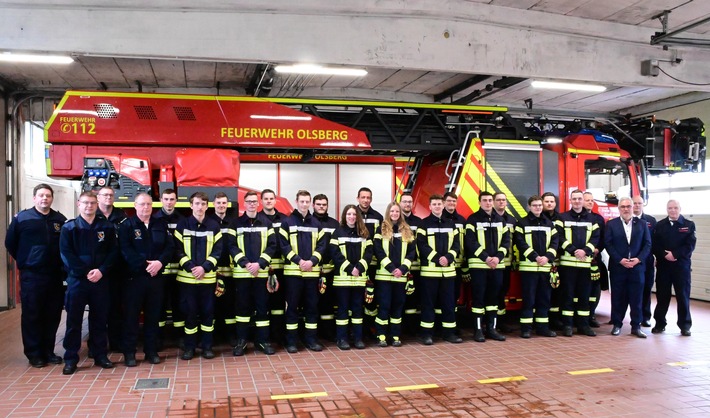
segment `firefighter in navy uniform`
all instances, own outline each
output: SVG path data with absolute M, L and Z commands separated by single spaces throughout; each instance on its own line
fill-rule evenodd
M 164 286 L 161 319 L 159 323 L 160 328 L 164 330 L 169 317 L 171 318 L 176 339 L 182 340 L 184 333 L 184 315 L 181 310 L 180 305 L 180 301 L 179 290 L 177 285 L 176 276 L 179 269 L 179 264 L 174 253 L 168 264 L 164 266 L 162 273 Z M 152 215 L 152 219 L 161 221 L 165 223 L 171 236 L 174 236 L 174 232 L 178 222 L 185 217 L 174 208 L 177 202 L 177 195 L 175 190 L 171 189 L 164 189 L 161 194 L 161 198 L 162 208 Z M 159 347 L 161 342 L 165 335 L 163 335 L 159 341 Z
M 480 209 L 469 217 L 466 222 L 466 230 L 465 249 L 471 276 L 472 289 L 472 311 L 475 321 L 474 342 L 484 342 L 488 338 L 499 341 L 504 341 L 505 337 L 496 331 L 496 324 L 499 293 L 502 282 L 505 265 L 503 261 L 508 252 L 510 237 L 510 233 L 504 220 L 493 210 L 493 196 L 490 192 L 482 191 L 479 196 Z M 484 317 L 486 326 L 485 336 L 483 329 L 483 321 Z
M 503 262 L 505 267 L 503 273 L 502 282 L 498 298 L 498 307 L 497 318 L 498 328 L 503 332 L 511 332 L 510 326 L 504 321 L 507 313 L 506 304 L 506 297 L 510 287 L 510 283 L 511 273 L 513 269 L 513 237 L 517 220 L 511 214 L 506 211 L 508 203 L 506 194 L 502 192 L 498 192 L 494 194 L 494 209 L 499 216 L 504 219 L 505 223 L 510 235 L 510 245 L 508 248 L 508 252 L 504 258 Z
M 470 283 L 470 276 L 468 267 L 463 255 L 466 219 L 457 212 L 456 209 L 458 198 L 454 192 L 448 192 L 444 194 L 444 210 L 443 215 L 453 221 L 458 231 L 459 245 L 461 249 L 455 260 L 456 274 L 454 292 L 455 300 L 459 302 L 461 292 L 462 282 Z M 460 316 L 464 313 L 458 311 L 458 306 L 456 306 L 457 318 L 460 322 Z M 437 309 L 437 314 L 440 314 L 440 309 Z
M 107 272 L 107 278 L 110 285 L 110 300 L 108 318 L 108 331 L 109 349 L 112 351 L 120 351 L 122 334 L 123 320 L 122 298 L 124 276 L 120 266 L 116 265 L 111 271 Z M 126 218 L 126 214 L 122 209 L 114 207 L 115 195 L 115 191 L 110 187 L 106 186 L 101 188 L 97 193 L 98 203 L 97 217 L 106 219 L 114 225 L 116 232 L 120 222 Z
M 252 316 L 256 329 L 254 345 L 255 349 L 271 356 L 275 351 L 269 340 L 269 293 L 267 287 L 267 282 L 269 274 L 269 265 L 277 250 L 277 243 L 271 221 L 264 215 L 257 211 L 259 200 L 256 192 L 250 191 L 245 194 L 244 201 L 245 212 L 233 223 L 232 228 L 236 237 L 232 235 L 225 236 L 227 246 L 234 265 L 233 272 L 233 278 L 236 285 L 236 293 L 232 302 L 236 309 L 236 343 L 233 347 L 233 356 L 243 356 L 246 350 L 248 329 Z
M 79 358 L 78 354 L 81 344 L 83 318 L 86 306 L 89 305 L 88 325 L 91 338 L 88 342 L 89 350 L 93 353 L 95 364 L 103 368 L 112 368 L 113 364 L 108 358 L 107 320 L 110 296 L 110 285 L 106 277 L 117 261 L 119 254 L 114 224 L 96 215 L 97 209 L 97 198 L 93 192 L 82 192 L 78 199 L 79 216 L 63 225 L 60 238 L 60 253 L 65 269 L 68 273 L 65 306 L 67 312 L 64 345 L 65 350 L 63 374 L 70 375 L 76 371 Z
M 357 198 L 358 204 L 357 208 L 366 225 L 371 238 L 374 237 L 376 229 L 380 226 L 383 220 L 383 216 L 371 207 L 372 197 L 372 190 L 366 187 L 361 187 L 358 191 Z M 375 301 L 365 304 L 364 310 L 365 316 L 365 327 L 367 335 L 371 337 L 371 330 L 374 326 L 377 313 L 377 307 Z M 368 277 L 375 277 L 378 262 L 373 255 L 368 272 Z
M 373 254 L 372 241 L 368 231 L 355 205 L 346 205 L 342 212 L 340 225 L 332 235 L 329 245 L 328 252 L 334 263 L 334 275 L 332 287 L 334 288 L 337 302 L 336 323 L 336 343 L 338 348 L 342 350 L 350 350 L 348 339 L 348 323 L 350 323 L 355 349 L 362 349 L 366 348 L 363 338 L 363 304 L 366 297 L 373 298 L 372 292 L 365 292 L 366 287 L 373 287 L 367 274 Z
M 420 264 L 416 240 L 418 227 L 421 223 L 421 218 L 413 214 L 412 211 L 414 202 L 411 193 L 405 191 L 400 198 L 400 204 L 403 216 L 413 233 L 415 238 L 414 248 L 416 255 L 408 274 L 408 279 L 406 287 L 406 293 L 405 304 L 403 314 L 403 325 L 405 332 L 409 332 L 415 335 L 419 322 L 419 317 L 420 312 L 419 308 L 420 304 L 419 290 L 420 276 Z
M 215 323 L 219 324 L 216 330 L 220 338 L 226 338 L 232 348 L 237 345 L 236 337 L 236 314 L 234 301 L 236 300 L 236 284 L 233 279 L 232 264 L 229 249 L 223 243 L 222 248 L 222 253 L 218 260 L 217 267 L 217 282 L 219 287 L 223 286 L 223 290 L 218 291 L 219 296 L 216 300 L 215 305 Z M 227 195 L 223 192 L 217 192 L 213 201 L 214 208 L 214 212 L 208 216 L 217 222 L 220 226 L 223 238 L 226 238 L 226 234 L 232 232 L 232 224 L 236 218 L 231 215 L 229 208 L 229 201 Z M 238 214 L 238 205 L 235 204 L 234 212 Z
M 205 215 L 208 204 L 208 196 L 202 192 L 195 192 L 190 197 L 190 206 L 193 213 L 179 222 L 174 232 L 176 251 L 180 266 L 177 276 L 178 285 L 180 292 L 182 310 L 186 317 L 185 326 L 184 349 L 181 359 L 190 360 L 194 357 L 197 344 L 198 325 L 201 332 L 202 357 L 209 359 L 216 357 L 213 348 L 214 314 L 217 260 L 222 255 L 222 236 L 221 229 L 218 223 Z
M 569 337 L 573 335 L 572 326 L 576 315 L 578 333 L 589 336 L 596 336 L 589 323 L 590 314 L 589 299 L 591 288 L 591 264 L 594 254 L 594 250 L 599 247 L 600 232 L 594 218 L 583 206 L 583 192 L 577 189 L 571 193 L 570 199 L 572 208 L 568 211 L 560 214 L 556 223 L 561 242 L 559 251 L 560 265 L 559 270 L 562 292 L 564 299 L 562 307 L 563 335 Z
M 373 243 L 373 249 L 380 263 L 375 279 L 378 283 L 378 289 L 375 295 L 378 306 L 378 313 L 376 321 L 376 330 L 379 347 L 386 347 L 389 339 L 394 347 L 400 347 L 402 343 L 401 339 L 402 315 L 405 303 L 408 279 L 408 274 L 413 263 L 417 259 L 416 246 L 416 233 L 409 226 L 405 220 L 400 205 L 393 202 L 388 205 L 385 219 L 377 231 Z
M 285 289 L 281 287 L 284 277 L 283 278 L 284 261 L 280 246 L 280 228 L 282 220 L 288 216 L 275 209 L 276 197 L 275 192 L 270 189 L 265 189 L 261 192 L 262 214 L 271 221 L 277 243 L 276 253 L 272 258 L 269 271 L 270 276 L 275 278 L 276 288 L 269 288 L 270 330 L 270 335 L 273 341 L 285 344 Z
M 563 327 L 560 308 L 563 300 L 562 290 L 559 286 L 559 276 L 557 270 L 559 266 L 559 248 L 557 248 L 558 252 L 558 257 L 551 267 L 551 283 L 552 289 L 550 299 L 549 320 L 551 329 L 561 330 Z M 551 192 L 546 192 L 542 195 L 543 205 L 543 210 L 542 215 L 554 223 L 558 220 L 559 214 L 556 209 L 557 205 L 556 196 Z
M 591 267 L 591 291 L 589 299 L 590 309 L 590 316 L 589 323 L 592 328 L 598 328 L 600 325 L 596 318 L 595 312 L 600 300 L 602 290 L 609 290 L 609 277 L 606 266 L 602 260 L 601 252 L 604 251 L 605 241 L 606 222 L 600 214 L 593 212 L 594 204 L 594 195 L 590 192 L 584 192 L 584 206 L 594 218 L 594 222 L 598 225 L 600 236 L 599 246 L 595 249 Z
M 125 366 L 132 367 L 137 365 L 135 356 L 141 310 L 144 314 L 144 342 L 143 347 L 146 361 L 152 364 L 160 363 L 158 339 L 160 332 L 159 324 L 163 298 L 164 285 L 163 268 L 172 259 L 174 250 L 174 240 L 165 222 L 159 219 L 151 218 L 152 206 L 152 198 L 147 193 L 138 193 L 134 201 L 136 215 L 125 219 L 119 225 L 119 246 L 128 274 L 124 277 L 123 299 L 124 313 L 123 336 L 122 340 Z
M 61 364 L 62 358 L 56 355 L 54 351 L 57 330 L 60 323 L 64 292 L 63 283 L 64 275 L 59 250 L 60 229 L 66 220 L 66 216 L 50 208 L 53 201 L 53 189 L 48 184 L 38 184 L 33 190 L 34 207 L 20 212 L 13 219 L 7 231 L 5 245 L 10 255 L 15 259 L 17 267 L 20 271 L 21 325 L 24 353 L 32 367 L 45 367 L 47 363 Z
M 319 324 L 319 334 L 327 339 L 333 340 L 335 337 L 335 312 L 336 302 L 335 291 L 332 285 L 334 274 L 334 265 L 328 251 L 325 252 L 321 270 L 321 280 L 319 304 L 320 323 Z M 321 224 L 327 242 L 330 242 L 331 236 L 339 226 L 338 221 L 328 215 L 328 210 L 329 204 L 327 196 L 323 194 L 319 194 L 313 197 L 313 215 Z
M 550 270 L 553 262 L 557 255 L 559 240 L 556 227 L 552 221 L 542 214 L 543 208 L 543 202 L 541 196 L 533 195 L 528 200 L 529 214 L 518 222 L 515 228 L 514 240 L 518 251 L 520 277 L 522 289 L 522 298 L 523 306 L 520 314 L 521 338 L 530 338 L 533 327 L 538 335 L 549 337 L 555 337 L 556 333 L 549 328 L 549 314 L 551 289 L 550 282 Z
M 666 207 L 668 216 L 657 223 L 652 240 L 653 252 L 657 260 L 656 291 L 657 302 L 654 314 L 655 325 L 652 329 L 652 333 L 657 334 L 665 331 L 666 321 L 666 315 L 672 294 L 671 295 L 671 286 L 676 294 L 677 311 L 677 324 L 681 331 L 681 336 L 691 336 L 692 319 L 690 313 L 691 261 L 691 257 L 696 245 L 696 228 L 694 223 L 681 215 L 681 208 L 679 202 L 675 200 L 669 200 Z
M 417 231 L 417 245 L 419 253 L 421 269 L 420 287 L 421 293 L 421 342 L 425 345 L 433 345 L 432 337 L 435 320 L 435 306 L 441 307 L 442 336 L 445 341 L 453 343 L 461 343 L 462 339 L 456 335 L 456 328 L 454 286 L 456 273 L 455 268 L 455 260 L 460 250 L 458 231 L 452 221 L 443 216 L 444 207 L 443 196 L 435 194 L 429 197 L 431 214 L 422 220 Z
M 296 198 L 297 207 L 290 216 L 282 220 L 280 231 L 280 242 L 281 252 L 285 255 L 284 276 L 286 291 L 286 349 L 289 354 L 298 352 L 297 343 L 299 316 L 298 310 L 302 300 L 305 327 L 304 338 L 306 347 L 312 351 L 322 351 L 323 347 L 317 340 L 319 282 L 320 274 L 320 263 L 326 250 L 327 243 L 319 221 L 309 213 L 311 202 L 311 196 L 309 192 L 304 190 L 298 190 Z

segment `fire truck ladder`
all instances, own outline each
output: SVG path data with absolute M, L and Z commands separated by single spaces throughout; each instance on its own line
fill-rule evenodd
M 415 157 L 414 161 L 408 165 L 408 175 L 407 184 L 402 193 L 411 193 L 413 189 L 422 166 L 424 158 L 420 156 L 421 157 Z
M 460 173 L 461 170 L 464 165 L 470 142 L 472 136 L 476 139 L 480 138 L 480 129 L 473 129 L 475 130 L 468 131 L 465 138 L 461 149 L 457 149 L 452 151 L 447 162 L 445 173 L 450 181 L 445 186 L 446 191 L 449 192 L 455 191 Z

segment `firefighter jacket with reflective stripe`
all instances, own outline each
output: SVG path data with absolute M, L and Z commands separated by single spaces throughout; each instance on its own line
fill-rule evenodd
M 454 262 L 460 250 L 460 246 L 458 238 L 458 232 L 453 221 L 442 216 L 441 219 L 432 214 L 422 220 L 417 231 L 417 246 L 419 253 L 421 267 L 421 277 L 436 278 L 454 278 L 456 274 Z M 440 264 L 439 259 L 443 256 L 447 258 L 448 265 L 444 267 Z
M 594 218 L 587 210 L 583 209 L 579 212 L 572 210 L 560 214 L 556 223 L 558 229 L 559 239 L 561 241 L 559 258 L 561 266 L 582 268 L 590 268 L 594 250 L 599 244 L 600 235 L 599 226 L 594 222 Z M 583 249 L 587 257 L 583 260 L 579 260 L 574 256 L 574 252 L 578 249 Z
M 503 261 L 510 247 L 510 233 L 506 225 L 505 220 L 492 209 L 490 215 L 480 209 L 468 217 L 466 226 L 465 249 L 469 268 L 484 269 L 491 269 L 486 263 L 487 257 L 497 257 L 500 261 L 496 268 L 499 269 L 504 269 L 505 265 Z
M 277 270 L 283 270 L 284 264 L 284 260 L 283 255 L 281 251 L 280 244 L 280 229 L 282 220 L 287 217 L 274 208 L 274 214 L 270 215 L 265 213 L 263 210 L 259 213 L 267 218 L 272 224 L 277 245 L 275 254 L 272 258 L 270 265 L 270 269 Z
M 217 273 L 221 276 L 228 277 L 232 277 L 232 272 L 233 268 L 232 261 L 228 247 L 225 242 L 222 246 L 222 252 L 217 261 Z M 227 237 L 227 233 L 234 237 L 234 232 L 232 228 L 232 224 L 235 220 L 228 211 L 224 218 L 220 218 L 216 213 L 213 213 L 206 215 L 219 224 L 223 239 Z
M 328 243 L 325 239 L 325 234 L 321 229 L 321 225 L 319 221 L 308 212 L 304 217 L 298 210 L 294 210 L 292 214 L 288 217 L 283 219 L 280 228 L 280 243 L 281 251 L 285 256 L 284 275 L 299 276 L 305 278 L 316 278 L 320 276 L 321 265 L 319 265 L 327 248 Z M 311 261 L 313 265 L 312 271 L 309 272 L 303 271 L 298 267 L 301 260 Z
M 519 270 L 522 272 L 549 272 L 556 256 L 559 243 L 559 238 L 556 227 L 552 221 L 543 216 L 537 217 L 530 211 L 527 216 L 520 220 L 515 227 L 514 241 L 518 251 L 519 263 Z M 548 258 L 548 264 L 541 266 L 536 262 L 537 256 L 543 256 Z
M 329 254 L 334 263 L 334 274 L 333 287 L 354 286 L 364 287 L 368 278 L 367 273 L 369 262 L 372 258 L 373 254 L 372 240 L 358 235 L 357 228 L 351 228 L 347 226 L 340 226 L 332 235 L 329 247 Z M 356 267 L 359 272 L 359 276 L 353 276 L 353 272 Z
M 162 208 L 152 215 L 152 219 L 161 220 L 166 223 L 169 232 L 171 236 L 174 236 L 174 232 L 178 222 L 185 217 L 176 210 L 174 210 L 171 214 L 167 214 Z M 179 267 L 178 259 L 176 257 L 174 253 L 169 263 L 164 267 L 163 274 L 177 274 Z
M 271 221 L 264 215 L 258 212 L 253 219 L 246 212 L 233 223 L 230 234 L 222 236 L 234 261 L 233 278 L 253 278 L 252 274 L 245 268 L 248 263 L 259 263 L 258 278 L 268 278 L 269 265 L 277 250 L 277 243 Z
M 151 278 L 150 274 L 146 270 L 148 260 L 159 260 L 164 267 L 173 258 L 174 250 L 174 237 L 169 233 L 168 228 L 164 221 L 160 219 L 151 218 L 147 227 L 136 215 L 120 222 L 118 236 L 120 251 L 127 265 L 128 270 L 132 278 Z
M 64 266 L 70 277 L 85 279 L 90 270 L 99 269 L 104 277 L 115 264 L 119 256 L 119 251 L 117 243 L 115 226 L 106 220 L 97 216 L 90 225 L 86 220 L 80 216 L 67 222 L 62 226 L 60 238 L 60 253 Z
M 413 262 L 410 270 L 415 271 L 420 271 L 420 263 L 419 258 L 418 249 L 416 245 L 416 241 L 418 228 L 421 223 L 422 219 L 411 213 L 409 216 L 403 214 L 404 218 L 409 225 L 414 235 L 415 239 L 415 246 L 416 256 Z
M 174 233 L 175 239 L 176 253 L 179 260 L 180 269 L 177 275 L 177 280 L 184 283 L 195 284 L 216 283 L 216 271 L 217 261 L 222 253 L 223 240 L 219 224 L 208 216 L 201 222 L 191 215 L 178 222 Z M 195 279 L 191 272 L 192 267 L 202 266 L 205 271 L 204 277 L 199 280 Z
M 382 226 L 377 229 L 373 244 L 376 258 L 381 261 L 375 277 L 375 280 L 399 282 L 405 283 L 407 280 L 407 274 L 417 256 L 416 251 L 416 236 L 413 232 L 412 242 L 405 242 L 399 232 L 398 225 L 394 223 L 391 237 L 384 237 L 382 234 Z M 397 278 L 392 274 L 397 268 L 402 272 L 402 276 Z
M 18 269 L 22 271 L 28 271 L 58 275 L 62 275 L 62 261 L 60 257 L 59 245 L 61 229 L 66 220 L 65 216 L 51 208 L 47 215 L 42 214 L 33 207 L 22 211 L 14 217 L 7 231 L 5 245 L 8 251 L 16 261 Z
M 444 209 L 443 216 L 448 218 L 452 220 L 458 230 L 459 245 L 462 250 L 464 247 L 465 233 L 466 223 L 466 219 L 462 216 L 456 211 L 451 213 Z M 464 252 L 461 250 L 455 260 L 456 264 L 456 268 L 460 268 L 466 272 L 469 269 L 464 261 Z
M 331 238 L 336 229 L 340 226 L 338 221 L 331 217 L 326 214 L 324 216 L 320 216 L 314 213 L 314 217 L 320 222 L 322 227 L 322 231 L 324 232 L 326 241 L 330 243 Z M 334 264 L 330 256 L 329 251 L 326 252 L 322 261 L 322 273 L 331 273 L 334 269 Z
M 515 228 L 517 223 L 516 219 L 509 213 L 507 211 L 500 215 L 503 219 L 508 230 L 510 235 L 510 244 L 508 248 L 507 247 L 508 252 L 503 260 L 505 267 L 509 267 L 512 265 L 513 253 L 513 236 L 515 232 Z

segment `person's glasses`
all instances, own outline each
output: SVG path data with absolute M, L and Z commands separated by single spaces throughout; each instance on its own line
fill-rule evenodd
M 244 201 L 245 204 L 258 204 L 258 200 L 251 200 L 249 201 Z
M 98 203 L 95 201 L 79 201 L 80 204 L 89 206 L 91 205 L 95 205 Z
M 617 207 L 620 209 L 629 209 L 633 207 L 630 205 L 621 205 Z
M 114 195 L 115 194 L 109 193 L 101 193 L 97 195 L 100 195 L 98 196 L 107 197 L 112 197 L 113 199 Z

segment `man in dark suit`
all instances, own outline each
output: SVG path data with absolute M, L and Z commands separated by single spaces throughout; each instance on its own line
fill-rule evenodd
M 651 250 L 651 240 L 649 230 L 645 222 L 640 221 L 632 216 L 632 198 L 625 197 L 620 199 L 619 204 L 620 217 L 611 220 L 606 224 L 605 247 L 609 257 L 609 265 L 611 284 L 612 311 L 611 316 L 613 324 L 612 335 L 619 335 L 627 307 L 630 307 L 632 334 L 640 338 L 646 338 L 646 334 L 639 328 L 643 319 L 642 310 L 642 299 L 644 280 L 645 262 Z
M 655 259 L 652 251 L 643 263 L 644 275 L 644 285 L 642 301 L 642 310 L 643 316 L 642 327 L 651 327 L 650 321 L 652 316 L 651 305 L 651 295 L 655 277 Z M 645 221 L 650 232 L 652 241 L 657 221 L 654 217 L 643 212 L 644 201 L 642 197 L 637 195 L 632 198 L 633 204 L 633 215 L 641 221 Z

